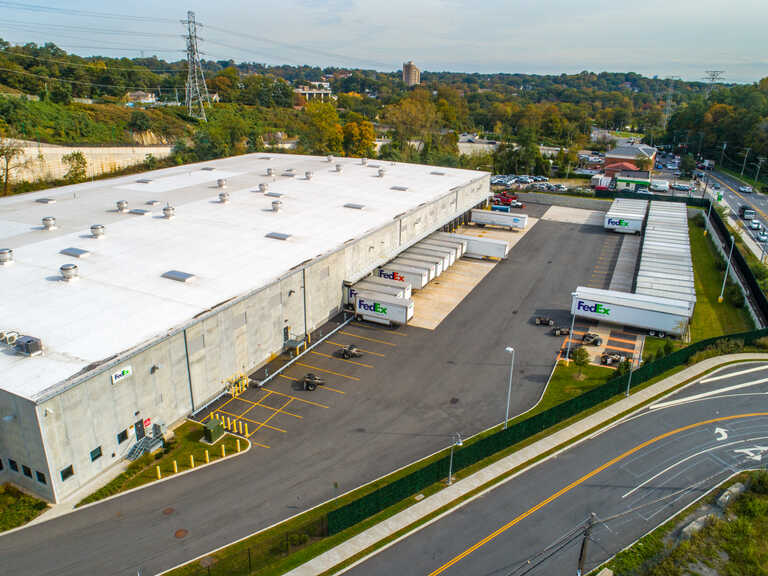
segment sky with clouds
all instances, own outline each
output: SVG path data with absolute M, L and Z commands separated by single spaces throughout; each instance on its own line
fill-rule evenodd
M 67 50 L 84 55 L 135 56 L 156 54 L 165 59 L 181 59 L 184 47 L 180 21 L 192 9 L 203 26 L 201 47 L 208 58 L 259 62 L 373 68 L 386 71 L 398 69 L 404 60 L 412 60 L 423 70 L 557 74 L 590 71 L 631 71 L 650 76 L 679 76 L 687 80 L 700 80 L 708 69 L 725 70 L 726 81 L 750 83 L 768 75 L 768 0 L 500 0 L 221 0 L 215 1 L 137 0 L 118 2 L 107 0 L 33 0 L 29 2 L 0 0 L 0 37 L 15 43 L 53 41 Z

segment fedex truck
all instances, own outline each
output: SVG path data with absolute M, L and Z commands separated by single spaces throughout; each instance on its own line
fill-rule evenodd
M 429 279 L 428 272 L 421 268 L 416 268 L 406 265 L 398 265 L 390 262 L 374 270 L 374 276 L 381 278 L 407 283 L 415 290 L 422 289 L 428 283 Z
M 386 295 L 382 295 L 365 292 L 358 292 L 355 296 L 355 314 L 358 319 L 388 325 L 396 325 L 405 324 L 413 317 L 414 309 L 413 299 L 398 298 Z

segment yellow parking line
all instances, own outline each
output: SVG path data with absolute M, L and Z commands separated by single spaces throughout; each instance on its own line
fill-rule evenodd
M 307 400 L 294 396 L 273 390 L 268 390 L 274 394 L 293 399 L 294 400 L 317 406 L 323 408 L 328 408 L 328 406 L 320 403 Z
M 309 364 L 298 362 L 295 364 L 302 366 L 318 371 L 327 373 L 345 378 L 357 381 L 361 380 L 358 377 L 350 376 L 330 370 L 324 369 Z
M 277 410 L 263 422 L 260 424 L 256 430 L 257 431 L 262 427 L 270 427 L 267 423 L 275 416 L 276 416 L 279 411 L 281 411 L 290 404 L 293 400 L 293 398 L 289 398 L 281 407 L 279 410 Z
M 351 325 L 356 326 L 367 329 L 394 334 L 399 336 L 406 337 L 407 335 L 397 331 L 393 330 L 389 330 L 382 328 L 354 322 L 352 322 Z
M 343 391 L 326 385 L 320 385 L 322 386 L 318 386 L 317 390 L 325 389 L 342 395 L 347 394 Z
M 357 334 L 344 331 L 341 331 L 338 333 L 343 334 L 364 340 L 378 343 L 395 347 L 396 344 L 389 342 L 377 339 L 362 336 Z
M 370 368 L 374 367 L 371 365 L 355 361 L 342 358 L 339 358 L 335 356 L 319 352 L 313 350 L 311 353 L 324 357 L 342 361 L 345 362 L 363 367 Z
M 228 416 L 262 426 L 266 427 L 279 432 L 286 433 L 287 431 L 283 429 L 266 424 L 265 421 L 254 420 L 254 419 L 243 417 L 239 417 L 238 415 L 224 411 L 218 410 L 215 412 L 219 412 Z M 273 414 L 269 416 L 267 420 L 271 419 L 279 410 L 277 409 L 273 409 Z
M 265 395 L 262 399 L 257 402 L 255 402 L 241 398 L 238 399 L 250 404 L 254 407 L 259 406 L 270 410 L 274 410 L 276 409 L 268 405 L 262 404 L 262 401 L 266 399 L 274 391 L 268 390 L 266 391 L 270 394 Z M 298 418 L 302 418 L 304 417 L 286 411 L 285 413 L 291 416 Z
M 377 352 L 375 352 L 361 348 L 357 348 L 361 351 L 365 353 L 374 355 L 380 357 L 385 357 L 385 355 Z M 336 346 L 343 347 L 347 345 L 348 344 L 341 344 L 333 341 L 327 340 L 328 343 L 333 345 Z

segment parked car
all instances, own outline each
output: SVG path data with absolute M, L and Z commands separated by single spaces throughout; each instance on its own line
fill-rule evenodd
M 597 346 L 601 346 L 603 342 L 601 337 L 597 334 L 588 332 L 582 336 L 582 342 L 585 344 Z
M 549 317 L 545 316 L 536 316 L 533 322 L 537 325 L 553 326 L 554 324 L 554 320 Z
M 651 192 L 646 188 L 638 188 L 636 191 L 636 193 L 641 194 L 651 194 Z
M 561 184 L 558 184 L 554 185 L 554 190 L 558 192 L 566 192 L 568 189 L 565 185 Z
M 713 186 L 714 190 L 720 190 L 721 188 L 719 184 L 717 183 L 716 182 Z
M 511 200 L 509 204 L 510 209 L 511 208 L 516 208 L 521 209 L 525 208 L 525 204 L 517 200 Z

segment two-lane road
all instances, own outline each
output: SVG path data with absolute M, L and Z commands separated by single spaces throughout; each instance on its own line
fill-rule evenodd
M 729 366 L 630 418 L 519 475 L 350 570 L 350 574 L 370 576 L 389 574 L 456 575 L 558 574 L 575 573 L 585 520 L 594 512 L 599 522 L 593 528 L 586 566 L 590 570 L 680 510 L 735 471 L 759 466 L 764 453 L 768 459 L 768 363 Z

